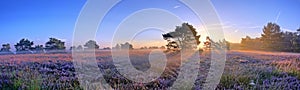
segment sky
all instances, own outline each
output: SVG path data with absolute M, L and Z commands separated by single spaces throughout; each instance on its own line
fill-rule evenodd
M 95 39 L 101 47 L 106 47 L 110 46 L 114 40 L 124 39 L 121 37 L 117 37 L 129 33 L 134 33 L 127 41 L 133 43 L 135 47 L 148 46 L 158 46 L 163 45 L 166 43 L 161 36 L 161 34 L 173 30 L 183 22 L 187 22 L 194 26 L 201 35 L 201 41 L 205 41 L 207 34 L 203 24 L 196 14 L 187 6 L 176 0 L 123 0 L 111 8 L 99 25 Z M 24 38 L 34 41 L 35 44 L 43 44 L 48 41 L 48 38 L 53 37 L 65 41 L 68 47 L 72 45 L 73 34 L 77 19 L 82 9 L 87 1 L 85 0 L 1 0 L 0 7 L 0 44 L 10 43 L 12 47 L 21 39 Z M 247 35 L 251 37 L 260 37 L 263 26 L 270 22 L 275 22 L 281 26 L 282 31 L 296 31 L 300 26 L 300 0 L 211 0 L 211 2 L 214 7 L 223 27 L 224 36 L 228 41 L 236 43 L 240 42 L 241 39 Z M 144 24 L 152 25 L 158 25 L 158 27 L 146 27 L 141 30 L 135 30 Z M 94 8 L 96 10 L 102 8 Z M 88 40 L 80 42 L 83 43 Z

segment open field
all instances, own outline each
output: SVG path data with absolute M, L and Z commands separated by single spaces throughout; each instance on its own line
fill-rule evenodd
M 217 89 L 295 89 L 300 89 L 300 54 L 294 53 L 268 52 L 256 51 L 228 51 L 226 56 L 227 60 L 225 64 L 225 68 L 221 79 Z M 0 88 L 5 89 L 82 89 L 78 80 L 78 77 L 80 73 L 76 72 L 73 62 L 72 54 L 67 53 L 65 54 L 31 54 L 9 55 L 0 55 L 1 75 L 0 78 Z M 95 78 L 98 80 L 109 83 L 111 87 L 122 90 L 125 89 L 166 89 L 170 87 L 177 78 L 179 69 L 178 68 L 180 64 L 179 59 L 179 55 L 176 53 L 165 53 L 167 57 L 167 66 L 161 76 L 148 83 L 142 83 L 134 82 L 122 76 L 117 70 L 112 61 L 112 56 L 110 51 L 97 51 L 96 56 L 97 64 L 100 69 L 98 71 L 105 75 Z M 142 71 L 147 71 L 152 65 L 149 63 L 148 58 L 151 51 L 147 50 L 132 50 L 130 53 L 131 62 L 136 69 Z M 201 89 L 205 80 L 211 62 L 209 53 L 205 52 L 200 55 L 198 72 L 200 72 L 198 76 L 193 89 Z M 84 56 L 83 59 L 94 58 L 89 56 Z M 101 85 L 97 85 L 102 89 Z

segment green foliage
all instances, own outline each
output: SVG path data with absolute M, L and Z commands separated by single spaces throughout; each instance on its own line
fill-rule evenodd
M 226 89 L 230 88 L 233 88 L 235 81 L 235 77 L 234 77 L 230 75 L 222 75 L 221 79 L 219 84 L 223 87 L 228 88 Z
M 14 45 L 17 51 L 27 51 L 31 49 L 33 44 L 34 44 L 33 41 L 31 41 L 27 39 L 23 39 L 25 38 L 21 39 L 16 45 Z
M 184 49 L 196 49 L 197 47 L 200 43 L 199 39 L 200 37 L 200 35 L 197 35 L 196 29 L 191 25 L 190 25 L 187 23 L 183 23 L 182 26 L 177 26 L 175 30 L 175 31 L 167 33 L 162 35 L 164 39 L 168 41 L 168 44 L 166 45 L 167 49 L 173 49 L 171 48 L 175 49 L 179 48 Z
M 2 44 L 2 48 L 1 48 L 0 52 L 12 52 L 10 50 L 11 48 L 9 43 L 5 44 Z
M 289 75 L 297 77 L 299 80 L 300 78 L 300 71 L 293 69 L 288 72 Z
M 211 38 L 207 36 L 206 39 L 206 41 L 204 43 L 204 48 L 205 50 L 218 49 L 223 49 L 230 50 L 230 43 L 224 39 L 222 40 L 217 41 L 219 42 L 214 42 L 214 41 L 210 39 Z
M 65 50 L 66 46 L 65 48 L 65 42 L 62 41 L 58 39 L 54 38 L 49 38 L 49 40 L 50 41 L 46 42 L 45 47 L 46 50 Z
M 280 28 L 280 26 L 275 23 L 271 23 L 271 22 L 264 26 L 262 35 L 260 37 L 252 39 L 251 37 L 247 36 L 245 37 L 247 38 L 242 38 L 241 45 L 242 48 L 245 49 L 263 50 L 272 51 L 279 51 L 296 52 L 300 52 L 300 28 L 298 32 L 282 32 Z
M 93 40 L 89 40 L 89 41 L 85 43 L 84 47 L 87 47 L 87 49 L 99 49 L 99 45 L 97 45 L 97 42 Z
M 120 44 L 120 48 L 123 49 L 129 49 L 129 50 L 133 49 L 133 45 L 127 42 L 123 44 Z
M 262 36 L 261 39 L 263 44 L 263 48 L 269 50 L 278 50 L 282 49 L 282 45 L 280 45 L 283 40 L 283 34 L 280 29 L 280 26 L 275 23 L 271 23 L 271 22 L 266 25 L 268 26 L 264 26 L 263 30 L 263 34 L 260 36 Z

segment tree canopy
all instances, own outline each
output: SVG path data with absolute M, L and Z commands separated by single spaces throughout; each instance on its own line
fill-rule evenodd
M 2 44 L 2 48 L 1 48 L 0 52 L 10 52 L 10 50 L 11 48 L 9 43 L 5 44 Z
M 28 50 L 32 49 L 32 45 L 34 44 L 33 41 L 31 41 L 27 39 L 23 39 L 25 38 L 21 39 L 18 43 L 14 45 L 16 49 L 16 51 L 30 51 Z
M 99 46 L 96 41 L 92 40 L 90 40 L 86 42 L 84 46 L 85 47 L 87 48 L 85 49 L 99 49 Z
M 184 23 L 180 26 L 176 26 L 176 27 L 175 31 L 170 32 L 165 34 L 162 34 L 163 38 L 168 41 L 168 44 L 166 46 L 168 50 L 173 49 L 179 49 L 177 48 L 184 49 L 196 49 L 197 47 L 200 43 L 199 39 L 200 37 L 200 35 L 197 35 L 197 32 L 195 28 L 191 25 L 187 23 Z
M 273 23 L 269 22 L 266 26 L 263 27 L 263 32 L 261 35 L 261 36 L 262 37 L 252 38 L 248 36 L 246 38 L 242 38 L 241 44 L 242 48 L 247 49 L 263 50 L 272 51 L 279 51 L 296 52 L 300 52 L 300 35 L 299 33 L 300 29 L 297 29 L 297 32 L 291 32 L 287 31 L 285 32 L 281 31 L 280 26 L 275 23 Z
M 54 38 L 49 38 L 49 40 L 50 41 L 46 42 L 45 46 L 45 50 L 65 50 L 66 46 L 65 48 L 65 42 L 62 41 L 58 39 Z

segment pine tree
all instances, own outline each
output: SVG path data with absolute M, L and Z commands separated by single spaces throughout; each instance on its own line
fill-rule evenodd
M 196 49 L 197 47 L 200 43 L 199 39 L 200 37 L 200 35 L 197 35 L 196 29 L 191 25 L 187 23 L 184 23 L 180 26 L 176 26 L 176 27 L 175 31 L 170 32 L 162 35 L 164 39 L 168 41 L 168 44 L 166 45 L 167 49 L 172 49 L 170 48 L 178 49 L 176 48 L 185 49 Z
M 261 39 L 263 43 L 263 48 L 267 50 L 280 50 L 284 47 L 281 46 L 283 46 L 281 42 L 283 41 L 283 37 L 282 39 L 283 34 L 280 29 L 280 26 L 275 23 L 271 23 L 271 22 L 266 25 L 268 26 L 264 26 L 263 30 L 263 34 L 260 36 L 262 36 Z

